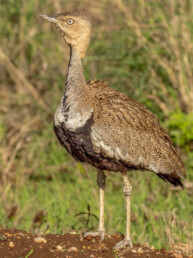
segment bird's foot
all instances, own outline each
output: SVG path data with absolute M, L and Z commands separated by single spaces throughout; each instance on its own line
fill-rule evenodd
M 130 238 L 126 239 L 124 239 L 116 244 L 116 245 L 112 248 L 117 250 L 127 247 L 125 246 L 130 246 L 128 247 L 133 248 L 133 246 L 132 242 Z
M 99 236 L 102 243 L 103 239 L 104 241 L 105 231 L 97 231 L 95 232 L 87 232 L 84 234 L 84 238 L 86 238 L 88 236 L 94 237 L 98 237 Z

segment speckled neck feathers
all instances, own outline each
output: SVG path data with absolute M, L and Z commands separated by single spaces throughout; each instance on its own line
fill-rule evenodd
M 68 67 L 67 77 L 66 78 L 64 96 L 63 96 L 59 105 L 56 111 L 54 121 L 55 125 L 59 124 L 64 123 L 67 129 L 74 131 L 84 125 L 91 116 L 92 110 L 89 106 L 85 99 L 86 91 L 86 84 L 83 73 L 83 69 L 80 57 L 79 56 L 74 48 L 70 47 L 70 59 Z
M 83 90 L 84 90 L 85 84 L 86 84 L 83 73 L 83 69 L 80 57 L 79 56 L 76 52 L 77 51 L 70 46 L 70 60 L 68 66 L 68 70 L 65 85 L 65 96 L 69 96 L 71 94 L 75 93 L 75 95 L 79 95 L 77 94 L 77 90 L 79 92 Z

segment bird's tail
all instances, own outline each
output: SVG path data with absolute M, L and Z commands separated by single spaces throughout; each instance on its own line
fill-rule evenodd
M 171 174 L 164 174 L 158 173 L 157 175 L 162 179 L 165 181 L 167 181 L 171 183 L 172 185 L 177 186 L 182 186 L 180 187 L 184 188 L 183 184 L 181 180 L 178 176 L 175 176 L 177 175 L 173 173 Z

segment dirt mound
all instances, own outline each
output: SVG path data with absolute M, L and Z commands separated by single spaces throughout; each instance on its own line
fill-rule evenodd
M 57 234 L 50 234 L 43 236 L 37 236 L 27 232 L 19 230 L 1 229 L 0 232 L 0 258 L 8 258 L 12 257 L 17 258 L 21 257 L 24 258 L 43 258 L 60 257 L 64 258 L 83 257 L 97 258 L 108 257 L 110 258 L 115 257 L 172 257 L 176 258 L 189 257 L 182 254 L 168 251 L 163 248 L 160 250 L 155 250 L 154 248 L 147 245 L 135 244 L 133 249 L 127 248 L 121 251 L 117 252 L 113 251 L 113 246 L 124 237 L 116 233 L 115 235 L 109 236 L 105 238 L 104 242 L 100 242 L 99 238 L 95 238 L 88 237 L 85 239 L 80 235 L 74 232 L 67 233 L 63 235 Z

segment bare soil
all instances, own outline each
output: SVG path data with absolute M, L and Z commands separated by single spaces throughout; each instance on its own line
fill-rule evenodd
M 65 258 L 82 257 L 99 258 L 106 257 L 104 258 L 121 257 L 119 258 L 128 257 L 172 257 L 176 258 L 189 257 L 193 257 L 193 256 L 187 256 L 181 253 L 168 251 L 163 248 L 159 250 L 156 250 L 152 247 L 148 246 L 148 244 L 140 245 L 142 244 L 134 244 L 134 249 L 127 248 L 121 251 L 114 251 L 113 247 L 115 244 L 123 239 L 123 236 L 119 234 L 115 234 L 106 237 L 104 241 L 101 243 L 99 238 L 95 238 L 87 237 L 85 240 L 82 235 L 72 231 L 63 235 L 59 234 L 50 234 L 43 236 L 37 236 L 27 232 L 21 230 L 13 229 L 0 229 L 0 258 L 8 258 L 12 257 L 17 258 L 44 258 L 59 257 Z

